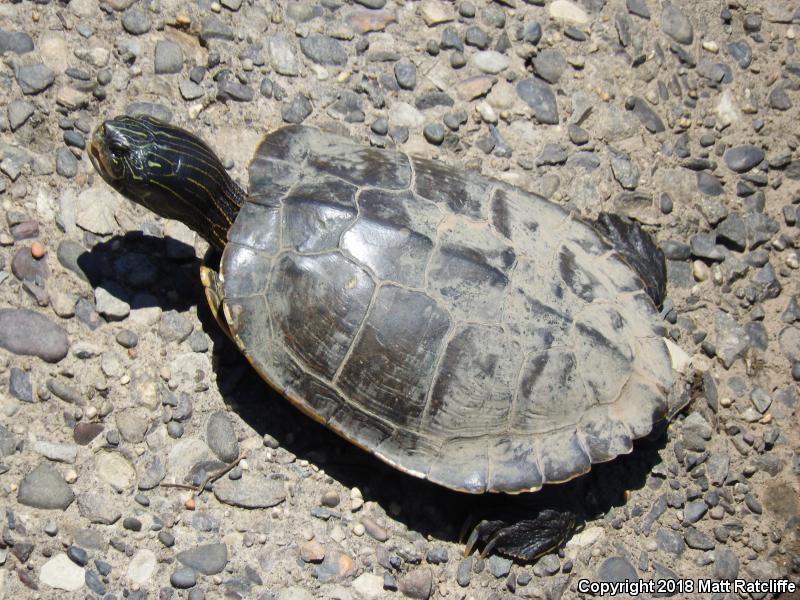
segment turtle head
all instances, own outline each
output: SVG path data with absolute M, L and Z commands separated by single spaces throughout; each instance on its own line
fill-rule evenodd
M 227 232 L 244 200 L 244 192 L 234 183 L 213 151 L 198 137 L 187 131 L 148 116 L 120 116 L 106 121 L 95 130 L 89 145 L 89 157 L 96 170 L 109 185 L 128 198 L 165 218 L 180 220 L 220 250 L 225 244 Z

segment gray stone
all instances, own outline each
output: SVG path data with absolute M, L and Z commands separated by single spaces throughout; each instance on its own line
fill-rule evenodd
M 693 40 L 693 28 L 690 20 L 681 10 L 670 3 L 666 3 L 663 8 L 661 19 L 661 26 L 663 31 L 677 42 L 686 45 L 691 44 Z
M 717 240 L 727 246 L 742 253 L 747 247 L 747 231 L 744 220 L 736 213 L 730 213 L 724 220 L 717 225 L 716 230 Z
M 465 44 L 471 46 L 476 47 L 482 50 L 486 49 L 489 45 L 490 39 L 487 33 L 483 29 L 478 26 L 470 26 L 465 33 Z
M 228 561 L 228 552 L 226 544 L 222 543 L 210 543 L 212 544 L 201 545 L 178 553 L 176 557 L 179 562 L 185 566 L 190 567 L 206 575 L 214 575 L 222 572 Z
M 129 116 L 149 116 L 165 122 L 170 122 L 172 119 L 172 111 L 165 105 L 158 103 L 136 101 L 128 104 L 125 109 L 125 114 Z
M 297 94 L 292 98 L 291 102 L 282 109 L 282 118 L 286 123 L 297 124 L 301 123 L 312 113 L 313 109 L 312 105 L 308 97 L 303 94 Z
M 752 61 L 752 51 L 746 40 L 740 40 L 728 44 L 727 48 L 730 55 L 742 69 L 747 69 L 750 65 Z
M 568 66 L 562 51 L 558 49 L 542 49 L 533 59 L 534 72 L 537 76 L 552 84 L 557 83 Z
M 504 55 L 499 52 L 492 50 L 477 52 L 472 58 L 472 65 L 482 72 L 493 75 L 501 72 L 507 68 L 509 64 L 509 59 Z
M 128 293 L 120 286 L 112 282 L 106 282 L 103 286 L 95 289 L 95 310 L 110 321 L 117 321 L 125 319 L 129 315 L 131 307 L 125 299 Z
M 638 167 L 628 154 L 611 151 L 610 156 L 610 161 L 612 170 L 614 177 L 624 189 L 633 190 L 638 187 L 640 173 Z
M 423 94 L 418 95 L 415 100 L 415 107 L 419 110 L 427 110 L 438 107 L 452 107 L 455 103 L 452 97 L 445 92 L 428 92 Z
M 20 127 L 34 114 L 34 108 L 33 104 L 25 100 L 21 100 L 17 99 L 9 102 L 7 112 L 9 125 L 12 131 L 16 131 Z
M 191 333 L 193 329 L 193 324 L 186 317 L 174 310 L 170 310 L 162 313 L 159 328 L 159 334 L 163 341 L 168 343 L 173 342 L 179 343 L 185 340 Z
M 688 503 L 684 508 L 684 519 L 689 523 L 695 523 L 704 517 L 708 509 L 707 505 L 701 500 L 696 500 Z
M 539 22 L 535 21 L 526 25 L 523 32 L 523 40 L 527 43 L 534 45 L 538 44 L 541 39 L 542 35 L 542 28 Z
M 200 38 L 203 43 L 207 45 L 209 41 L 215 40 L 232 41 L 234 38 L 234 32 L 227 24 L 218 17 L 214 15 L 207 15 L 202 22 Z
M 217 97 L 221 101 L 232 100 L 240 102 L 247 102 L 252 101 L 255 97 L 256 92 L 253 88 L 229 77 L 224 77 L 218 80 Z
M 61 176 L 69 179 L 77 176 L 79 163 L 72 152 L 67 147 L 60 147 L 56 152 L 56 172 Z
M 437 122 L 435 123 L 430 123 L 424 127 L 423 134 L 426 140 L 433 145 L 439 145 L 443 142 L 445 133 L 443 125 Z
M 17 440 L 16 436 L 4 426 L 0 424 L 0 457 L 11 456 L 16 452 Z
M 238 442 L 232 421 L 227 413 L 223 411 L 219 411 L 212 414 L 208 421 L 206 431 L 206 440 L 208 445 L 211 449 L 223 462 L 230 463 L 237 459 L 239 455 L 239 447 Z
M 742 173 L 748 171 L 763 161 L 765 156 L 764 150 L 756 146 L 748 144 L 732 147 L 724 153 L 724 160 L 728 168 L 738 173 Z
M 203 96 L 205 92 L 202 86 L 188 79 L 186 80 L 182 80 L 179 84 L 179 90 L 182 97 L 186 100 L 193 100 Z
M 507 576 L 510 571 L 512 564 L 513 564 L 511 560 L 497 555 L 492 555 L 487 561 L 489 570 L 495 578 L 501 578 Z
M 713 540 L 704 533 L 692 526 L 689 526 L 684 533 L 684 538 L 686 545 L 690 548 L 698 550 L 712 550 L 715 546 Z
M 36 356 L 48 362 L 54 363 L 59 361 L 65 357 L 69 348 L 69 340 L 64 329 L 43 315 L 28 309 L 8 309 L 0 309 L 0 346 L 15 354 Z
M 46 462 L 42 462 L 24 477 L 19 486 L 17 501 L 24 505 L 42 509 L 59 510 L 65 510 L 74 501 L 74 495 L 71 489 L 56 468 Z
M 154 59 L 154 72 L 157 74 L 171 74 L 178 73 L 182 70 L 184 57 L 182 48 L 178 43 L 168 40 L 161 40 L 156 43 Z
M 651 133 L 656 133 L 663 132 L 665 128 L 663 121 L 660 117 L 649 105 L 646 100 L 635 96 L 631 96 L 626 101 L 626 108 L 633 111 L 635 115 L 639 118 L 643 126 Z
M 783 87 L 776 87 L 769 93 L 768 100 L 771 108 L 782 111 L 789 110 L 793 105 L 786 91 Z
M 192 567 L 181 567 L 172 573 L 170 577 L 170 584 L 177 589 L 186 589 L 194 587 L 197 582 L 197 572 Z
M 549 124 L 558 124 L 559 120 L 558 111 L 555 95 L 550 85 L 546 83 L 532 79 L 527 79 L 518 83 L 516 88 L 519 96 L 523 100 L 532 108 L 535 117 L 540 123 Z
M 734 552 L 727 548 L 717 548 L 714 552 L 714 575 L 717 579 L 724 580 L 735 580 L 739 571 L 739 561 Z
M 268 43 L 268 47 L 271 67 L 278 73 L 287 76 L 297 76 L 299 73 L 298 63 L 288 36 L 282 32 L 271 37 Z
M 10 52 L 21 55 L 30 52 L 34 49 L 34 44 L 31 36 L 24 32 L 8 31 L 0 28 L 0 54 Z
M 27 95 L 32 95 L 40 93 L 52 85 L 55 79 L 55 72 L 41 62 L 40 64 L 20 66 L 16 72 L 16 79 L 23 93 Z
M 117 412 L 115 420 L 118 429 L 122 438 L 127 442 L 137 444 L 143 441 L 149 425 L 149 421 L 145 410 L 137 407 L 123 409 Z
M 636 582 L 639 578 L 635 569 L 630 563 L 627 558 L 620 556 L 615 556 L 605 559 L 598 569 L 597 578 L 599 581 L 611 583 L 620 583 L 627 580 Z
M 222 503 L 249 509 L 266 508 L 278 505 L 285 500 L 285 493 L 283 483 L 279 480 L 271 479 L 257 475 L 249 475 L 237 480 L 226 478 L 219 479 L 214 485 L 213 490 L 215 497 Z
M 124 30 L 133 35 L 141 35 L 148 32 L 151 27 L 151 23 L 150 19 L 145 11 L 141 10 L 137 5 L 124 12 L 121 20 Z
M 33 451 L 53 461 L 74 464 L 77 456 L 77 446 L 74 444 L 70 444 L 44 440 L 37 440 L 32 447 Z
M 312 34 L 307 37 L 300 39 L 300 48 L 304 55 L 314 62 L 321 65 L 344 66 L 347 62 L 347 52 L 342 44 L 338 41 L 330 37 L 318 34 Z
M 626 6 L 629 12 L 634 15 L 644 19 L 650 19 L 651 13 L 646 0 L 626 0 Z
M 656 532 L 655 540 L 659 549 L 663 551 L 679 557 L 685 550 L 685 545 L 682 536 L 673 531 L 662 528 Z
M 724 193 L 724 189 L 721 183 L 717 177 L 703 171 L 696 172 L 697 189 L 703 194 L 714 197 L 722 195 Z
M 13 397 L 24 402 L 33 402 L 33 389 L 29 373 L 17 367 L 12 367 L 10 371 L 9 382 L 9 391 Z
M 147 465 L 145 469 L 138 474 L 138 489 L 147 491 L 154 488 L 166 477 L 166 469 L 159 456 L 155 456 Z
M 743 328 L 739 326 L 735 319 L 729 314 L 718 310 L 715 320 L 716 338 L 715 345 L 716 353 L 726 369 L 730 368 L 737 358 L 743 355 L 748 347 L 748 342 L 747 335 Z

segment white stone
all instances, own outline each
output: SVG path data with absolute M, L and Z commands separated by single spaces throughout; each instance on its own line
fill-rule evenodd
M 85 573 L 84 569 L 80 567 L 69 559 L 65 553 L 59 553 L 44 564 L 41 568 L 39 578 L 40 582 L 51 587 L 71 592 L 79 590 L 85 584 Z
M 555 19 L 559 19 L 575 23 L 581 25 L 586 25 L 589 21 L 589 17 L 587 13 L 577 5 L 567 0 L 556 0 L 551 3 L 549 8 L 550 16 Z
M 135 471 L 131 464 L 120 452 L 101 452 L 96 455 L 95 459 L 97 475 L 112 486 L 116 490 L 124 490 L 129 488 L 133 485 L 136 476 Z
M 741 119 L 740 113 L 737 104 L 729 90 L 725 90 L 719 97 L 715 111 L 720 121 L 719 125 L 726 126 L 733 124 Z
M 69 65 L 70 54 L 66 40 L 63 36 L 56 32 L 47 31 L 39 39 L 37 43 L 37 47 L 44 63 L 53 70 L 59 73 L 63 72 Z
M 567 543 L 565 548 L 569 556 L 575 556 L 580 549 L 591 546 L 599 540 L 604 534 L 603 528 L 598 526 L 591 526 L 575 534 Z
M 168 455 L 166 464 L 167 476 L 171 478 L 175 481 L 182 481 L 184 477 L 188 474 L 193 465 L 201 461 L 208 460 L 214 460 L 215 456 L 204 441 L 194 438 L 188 438 L 178 441 Z
M 499 52 L 492 50 L 479 51 L 472 57 L 471 62 L 474 67 L 485 73 L 492 74 L 497 74 L 506 69 L 509 64 L 509 58 Z
M 414 107 L 404 102 L 396 102 L 392 104 L 389 114 L 389 120 L 392 125 L 400 127 L 416 128 L 422 126 L 425 121 L 424 115 Z
M 121 320 L 128 316 L 130 312 L 130 305 L 126 302 L 104 288 L 98 286 L 95 290 L 95 300 L 97 312 L 111 320 Z
M 692 363 L 692 358 L 679 346 L 667 338 L 663 338 L 670 356 L 672 367 L 674 370 L 680 373 L 685 373 L 687 369 Z
M 370 573 L 363 573 L 352 582 L 352 587 L 366 600 L 375 600 L 384 597 L 383 582 L 383 578 L 377 575 Z
M 157 563 L 156 556 L 151 550 L 144 548 L 135 553 L 130 562 L 126 574 L 128 579 L 132 582 L 142 585 L 148 582 L 154 573 Z

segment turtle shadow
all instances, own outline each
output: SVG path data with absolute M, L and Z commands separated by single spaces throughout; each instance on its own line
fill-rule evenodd
M 218 328 L 208 306 L 199 306 L 198 313 L 205 330 L 213 339 L 212 361 L 217 375 L 217 385 L 225 402 L 250 427 L 261 436 L 271 435 L 282 448 L 300 459 L 304 459 L 347 488 L 358 487 L 365 501 L 376 502 L 388 518 L 398 522 L 422 538 L 455 543 L 463 541 L 466 526 L 481 518 L 503 518 L 504 514 L 519 515 L 521 510 L 534 512 L 540 509 L 570 507 L 587 519 L 597 518 L 626 503 L 626 491 L 639 489 L 646 485 L 649 473 L 661 460 L 659 453 L 666 445 L 666 436 L 662 435 L 653 440 L 639 440 L 634 443 L 634 451 L 607 463 L 595 465 L 590 472 L 569 482 L 546 486 L 538 492 L 511 496 L 500 494 L 473 495 L 454 491 L 398 471 L 367 452 L 353 445 L 302 413 L 265 383 L 239 352 L 235 345 Z M 340 511 L 346 513 L 350 504 L 345 500 Z M 325 490 L 319 489 L 320 498 Z
M 172 238 L 147 235 L 140 231 L 131 231 L 96 243 L 89 249 L 78 255 L 74 263 L 94 290 L 101 285 L 112 295 L 129 303 L 132 309 L 158 306 L 163 310 L 185 311 L 193 306 L 204 303 L 204 295 L 199 276 L 200 259 L 197 258 L 193 247 Z

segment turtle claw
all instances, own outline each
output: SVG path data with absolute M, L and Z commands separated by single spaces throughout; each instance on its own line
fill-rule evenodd
M 478 544 L 484 544 L 479 557 L 484 558 L 494 552 L 511 557 L 524 562 L 531 562 L 561 546 L 575 530 L 576 517 L 572 512 L 544 509 L 532 518 L 513 520 L 482 520 L 475 525 L 466 541 L 465 556 L 470 555 Z

